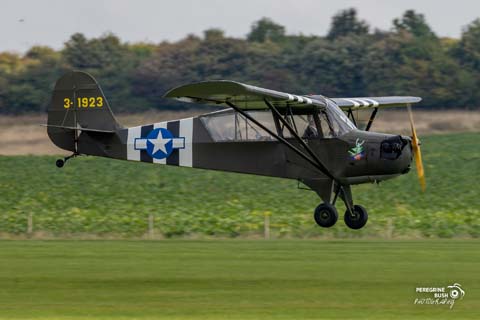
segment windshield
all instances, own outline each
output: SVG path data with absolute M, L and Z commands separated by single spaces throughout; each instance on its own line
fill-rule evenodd
M 343 111 L 333 102 L 327 99 L 327 106 L 326 111 L 328 118 L 330 126 L 331 131 L 333 131 L 331 134 L 335 136 L 339 136 L 344 134 L 356 128 L 354 124 L 350 121 Z

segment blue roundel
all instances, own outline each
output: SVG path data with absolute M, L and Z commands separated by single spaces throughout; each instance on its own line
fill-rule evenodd
M 164 128 L 158 128 L 151 131 L 146 138 L 147 140 L 147 152 L 152 158 L 159 159 L 163 159 L 168 157 L 172 153 L 173 149 L 173 136 L 171 132 Z

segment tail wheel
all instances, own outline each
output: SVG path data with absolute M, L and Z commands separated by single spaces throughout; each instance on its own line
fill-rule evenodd
M 314 214 L 314 218 L 317 224 L 322 227 L 327 228 L 331 227 L 336 223 L 338 219 L 338 215 L 337 211 L 335 207 L 331 205 L 326 203 L 323 203 L 316 207 Z
M 348 209 L 345 213 L 344 218 L 345 223 L 349 228 L 354 229 L 360 229 L 365 226 L 368 220 L 368 215 L 367 210 L 363 207 L 359 205 L 354 205 L 353 210 L 351 213 Z
M 65 162 L 65 161 L 61 159 L 57 159 L 59 160 L 56 160 L 56 165 L 58 168 L 62 168 L 64 166 Z

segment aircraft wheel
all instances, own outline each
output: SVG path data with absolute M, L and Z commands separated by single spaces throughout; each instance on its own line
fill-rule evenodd
M 347 210 L 345 213 L 344 218 L 345 223 L 349 228 L 354 229 L 360 229 L 365 226 L 368 220 L 368 215 L 367 210 L 363 207 L 359 205 L 354 205 L 353 209 L 353 213 L 351 213 Z
M 57 160 L 56 161 L 56 165 L 58 168 L 62 168 L 63 167 L 65 163 L 64 160 L 60 159 L 59 159 Z
M 337 211 L 335 207 L 331 205 L 326 203 L 323 203 L 316 207 L 314 214 L 314 218 L 317 224 L 322 227 L 327 228 L 331 227 L 336 223 L 338 219 L 338 215 Z

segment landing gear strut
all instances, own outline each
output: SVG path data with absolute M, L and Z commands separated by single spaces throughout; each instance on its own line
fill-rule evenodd
M 314 218 L 317 224 L 322 227 L 328 228 L 333 226 L 338 221 L 338 214 L 334 205 L 339 196 L 343 200 L 347 209 L 344 215 L 344 219 L 345 223 L 349 228 L 357 230 L 365 226 L 368 220 L 368 214 L 365 208 L 359 205 L 354 205 L 353 202 L 350 186 L 337 186 L 335 189 L 335 195 L 332 204 L 326 202 L 321 204 L 315 209 Z
M 73 154 L 69 156 L 64 158 L 65 159 L 60 159 L 56 160 L 56 163 L 55 163 L 58 168 L 62 168 L 66 163 L 68 160 L 77 156 L 79 155 L 77 153 L 73 153 Z

